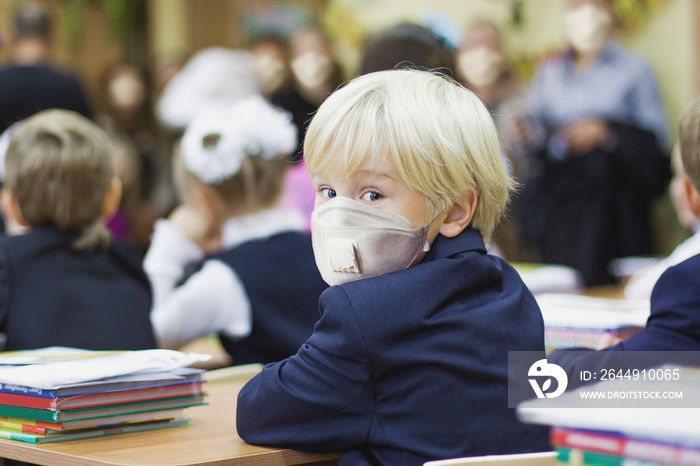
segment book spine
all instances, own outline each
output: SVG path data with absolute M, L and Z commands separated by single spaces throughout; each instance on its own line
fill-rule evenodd
M 0 393 L 16 395 L 20 395 L 44 398 L 54 398 L 56 395 L 55 390 L 51 389 L 43 389 L 31 387 L 17 385 L 11 384 L 0 383 Z
M 590 433 L 559 428 L 551 428 L 550 435 L 550 440 L 552 445 L 556 447 L 565 447 L 575 449 L 589 450 L 616 455 L 621 455 L 624 449 L 624 444 L 621 438 Z
M 12 422 L 0 421 L 0 428 L 4 429 L 15 430 L 21 432 L 25 432 L 37 434 L 46 434 L 46 428 L 44 427 L 34 425 L 30 425 L 19 423 Z
M 0 431 L 0 438 L 2 438 L 21 441 L 29 443 L 36 443 L 36 436 L 29 434 L 24 434 L 20 432 Z
M 49 410 L 39 409 L 4 405 L 0 405 L 0 416 L 4 416 L 38 421 L 53 422 L 59 422 L 58 413 L 60 412 Z
M 12 394 L 0 393 L 0 405 L 6 405 L 40 409 L 56 409 L 56 400 L 48 398 L 29 396 Z
M 557 448 L 558 455 L 557 459 L 559 463 L 581 466 L 665 466 L 665 463 L 660 463 L 622 457 L 606 454 L 576 449 Z

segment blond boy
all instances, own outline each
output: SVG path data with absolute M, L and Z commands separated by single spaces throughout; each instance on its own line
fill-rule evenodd
M 238 399 L 238 433 L 248 442 L 322 452 L 341 452 L 340 464 L 421 464 L 428 459 L 547 450 L 546 431 L 518 423 L 507 403 L 507 350 L 543 351 L 543 322 L 535 301 L 514 270 L 499 258 L 487 255 L 483 240 L 489 238 L 507 203 L 512 183 L 503 166 L 491 117 L 475 95 L 444 76 L 423 71 L 395 70 L 361 76 L 329 97 L 312 120 L 305 142 L 305 156 L 318 193 L 311 226 L 316 262 L 325 280 L 332 285 L 320 298 L 322 317 L 310 338 L 292 358 L 268 366 L 244 387 Z

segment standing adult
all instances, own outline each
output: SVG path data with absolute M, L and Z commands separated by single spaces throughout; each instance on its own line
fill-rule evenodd
M 0 69 L 0 133 L 4 132 L 12 124 L 44 109 L 57 108 L 75 111 L 90 118 L 90 111 L 85 91 L 77 77 L 70 73 L 56 68 L 49 62 L 51 46 L 52 23 L 49 11 L 35 2 L 26 2 L 19 6 L 15 13 L 11 57 L 10 62 Z
M 521 127 L 521 136 L 529 142 L 532 170 L 516 207 L 521 230 L 543 262 L 568 265 L 582 272 L 586 286 L 613 282 L 607 263 L 613 258 L 651 253 L 650 208 L 653 198 L 663 192 L 670 176 L 667 152 L 667 126 L 660 94 L 654 75 L 645 61 L 611 40 L 614 23 L 613 0 L 569 0 L 564 21 L 566 36 L 570 46 L 567 51 L 541 64 L 534 80 L 529 98 L 530 117 Z

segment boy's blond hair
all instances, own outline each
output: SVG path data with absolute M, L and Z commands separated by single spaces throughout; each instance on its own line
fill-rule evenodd
M 683 165 L 686 172 L 694 187 L 700 191 L 700 97 L 698 97 L 682 112 L 679 122 L 679 143 Z
M 478 204 L 471 224 L 488 241 L 505 210 L 514 182 L 505 169 L 501 156 L 496 129 L 488 111 L 475 95 L 450 78 L 433 72 L 412 70 L 392 70 L 368 74 L 355 79 L 329 97 L 320 107 L 308 129 L 304 146 L 305 159 L 311 174 L 332 177 L 351 176 L 370 161 L 380 163 L 387 160 L 393 164 L 401 181 L 426 197 L 430 215 L 437 215 L 462 201 L 472 191 L 478 195 Z
M 64 231 L 79 234 L 74 246 L 79 249 L 90 249 L 107 244 L 109 237 L 100 222 L 104 200 L 112 178 L 111 141 L 104 131 L 95 124 L 76 113 L 63 110 L 46 110 L 23 121 L 13 133 L 6 155 L 6 186 L 16 199 L 22 216 L 30 227 L 52 226 Z

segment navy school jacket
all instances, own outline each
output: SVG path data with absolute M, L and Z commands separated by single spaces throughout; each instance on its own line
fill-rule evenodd
M 107 249 L 90 252 L 73 250 L 71 244 L 77 236 L 48 227 L 33 229 L 25 235 L 0 237 L 0 329 L 7 337 L 6 350 L 32 349 L 50 346 L 67 346 L 95 350 L 137 350 L 156 348 L 149 316 L 151 301 L 150 284 L 141 267 L 142 254 L 131 246 L 113 239 Z
M 252 331 L 248 337 L 241 339 L 232 339 L 220 334 L 222 344 L 231 357 L 233 364 L 266 363 L 279 361 L 294 354 L 313 332 L 314 326 L 319 319 L 318 301 L 321 294 L 328 286 L 323 280 L 315 264 L 310 234 L 295 231 L 281 233 L 262 240 L 251 241 L 213 256 L 233 269 L 242 282 L 251 305 Z
M 507 402 L 507 362 L 509 350 L 541 351 L 544 358 L 544 331 L 541 313 L 534 299 L 514 270 L 505 261 L 487 254 L 480 234 L 469 228 L 456 238 L 438 237 L 423 262 L 405 270 L 329 288 L 320 297 L 322 316 L 312 335 L 295 356 L 267 366 L 241 390 L 238 400 L 237 425 L 240 436 L 247 442 L 323 453 L 340 452 L 342 465 L 385 464 L 420 464 L 428 460 L 468 456 L 549 450 L 547 428 L 519 423 Z

